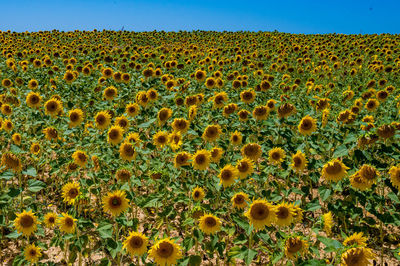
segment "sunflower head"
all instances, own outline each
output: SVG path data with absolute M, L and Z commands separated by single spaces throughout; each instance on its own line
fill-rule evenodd
M 244 178 L 252 174 L 254 170 L 254 164 L 252 160 L 246 157 L 238 161 L 236 167 L 238 171 L 238 175 L 240 178 Z
M 269 151 L 269 160 L 272 164 L 279 165 L 282 163 L 286 156 L 286 154 L 284 150 L 281 148 L 277 147 L 272 149 Z
M 276 219 L 275 223 L 279 226 L 288 226 L 294 221 L 294 217 L 295 211 L 294 213 L 293 205 L 283 202 L 274 207 L 276 208 Z
M 238 169 L 233 166 L 229 164 L 223 167 L 220 171 L 220 173 L 218 177 L 220 178 L 220 184 L 221 184 L 225 187 L 227 187 L 233 184 L 237 178 L 238 176 Z
M 110 101 L 114 99 L 117 95 L 118 93 L 117 89 L 113 86 L 112 86 L 105 88 L 103 92 L 103 95 L 106 100 L 110 100 Z
M 197 201 L 201 201 L 204 197 L 205 196 L 205 192 L 202 187 L 197 187 L 193 189 L 191 194 L 193 199 L 193 200 Z
M 1 158 L 1 162 L 0 166 L 4 166 L 7 168 L 5 169 L 10 169 L 17 173 L 22 171 L 22 167 L 21 160 L 15 154 L 8 152 L 6 152 L 2 154 Z
M 125 142 L 121 144 L 119 151 L 121 158 L 126 161 L 131 161 L 135 159 L 136 155 L 136 153 L 135 148 L 133 144 L 129 142 Z
M 201 170 L 206 170 L 208 167 L 210 162 L 211 156 L 210 152 L 206 150 L 198 150 L 192 157 L 192 165 L 194 169 Z
M 375 259 L 376 255 L 374 254 L 370 248 L 362 247 L 354 247 L 356 248 L 351 248 L 344 252 L 341 257 L 341 265 L 345 266 L 362 265 L 371 265 L 371 260 Z
M 181 247 L 174 242 L 174 241 L 169 238 L 168 238 L 157 241 L 150 249 L 149 252 L 149 257 L 153 259 L 158 265 L 172 265 L 176 264 L 178 259 L 182 258 L 182 252 Z
M 153 137 L 153 142 L 156 147 L 161 148 L 162 148 L 168 144 L 168 133 L 164 131 L 158 131 Z
M 73 159 L 75 164 L 79 165 L 81 167 L 85 167 L 87 163 L 89 158 L 85 151 L 79 150 L 78 150 L 74 152 L 72 156 Z
M 129 201 L 126 197 L 126 195 L 125 191 L 118 190 L 113 192 L 108 192 L 106 196 L 103 199 L 103 207 L 104 211 L 109 213 L 113 216 L 118 216 L 129 208 Z
M 74 204 L 80 193 L 80 187 L 78 183 L 74 182 L 70 182 L 66 184 L 65 184 L 62 189 L 62 193 L 63 201 L 66 202 L 71 205 L 75 205 Z
M 231 199 L 232 204 L 234 208 L 240 209 L 244 209 L 248 204 L 249 198 L 247 194 L 242 192 L 238 192 L 240 193 L 236 193 Z
M 328 181 L 332 181 L 336 182 L 340 180 L 345 177 L 349 168 L 340 161 L 341 160 L 335 159 L 323 165 L 322 173 L 322 177 L 323 177 Z
M 200 230 L 204 232 L 206 234 L 214 234 L 220 230 L 221 228 L 221 224 L 222 224 L 219 218 L 213 215 L 209 214 L 206 214 L 199 218 L 199 224 Z
M 177 168 L 184 166 L 189 165 L 189 161 L 191 157 L 191 155 L 189 153 L 185 152 L 179 152 L 181 153 L 177 153 L 174 158 L 174 167 Z
M 75 127 L 82 123 L 84 117 L 83 112 L 81 109 L 75 109 L 70 111 L 69 112 L 69 117 L 70 121 L 69 126 L 71 127 Z
M 61 231 L 67 233 L 71 233 L 75 232 L 76 224 L 77 219 L 74 218 L 70 215 L 66 213 L 62 213 L 61 217 L 58 217 L 57 222 L 58 226 L 59 226 Z
M 212 162 L 217 163 L 219 162 L 222 157 L 223 153 L 224 155 L 224 150 L 222 148 L 218 147 L 213 147 L 210 152 L 211 160 Z
M 122 141 L 123 139 L 123 137 L 124 129 L 117 125 L 111 126 L 107 133 L 107 140 L 110 144 L 115 145 L 116 145 Z
M 131 231 L 128 236 L 123 243 L 123 248 L 126 249 L 131 256 L 141 256 L 146 253 L 147 249 L 148 242 L 148 238 L 143 234 L 138 232 Z
M 302 172 L 306 167 L 308 162 L 305 156 L 301 151 L 297 151 L 297 153 L 293 155 L 292 156 L 292 164 L 290 165 L 294 171 L 298 172 Z
M 24 210 L 22 213 L 17 213 L 16 217 L 14 221 L 14 225 L 18 232 L 23 234 L 25 236 L 29 236 L 33 234 L 37 229 L 37 218 L 34 213 L 30 210 L 28 212 Z
M 125 112 L 129 115 L 127 116 L 134 117 L 138 115 L 140 110 L 140 106 L 138 104 L 134 103 L 128 103 L 125 108 Z
M 40 247 L 35 246 L 35 244 L 31 244 L 27 246 L 26 246 L 24 250 L 24 254 L 25 260 L 26 260 L 33 264 L 37 263 L 42 255 Z
M 189 129 L 190 123 L 188 120 L 181 118 L 175 118 L 171 125 L 172 127 L 175 132 L 179 132 L 183 134 L 184 133 Z
M 254 200 L 251 204 L 248 210 L 245 214 L 245 216 L 249 219 L 255 230 L 260 230 L 264 229 L 265 226 L 269 226 L 274 222 L 276 221 L 276 209 L 272 204 L 265 200 Z
M 231 134 L 230 141 L 231 144 L 235 146 L 241 145 L 243 137 L 241 133 L 237 131 L 235 131 L 235 132 Z
M 109 112 L 105 111 L 100 111 L 102 112 L 97 113 L 94 119 L 95 119 L 95 121 L 97 128 L 102 130 L 107 128 L 111 122 L 111 116 Z
M 303 118 L 302 119 L 298 126 L 298 128 L 299 132 L 303 135 L 310 135 L 317 130 L 316 119 L 312 118 L 312 117 L 308 115 Z
M 303 240 L 299 237 L 289 237 L 285 242 L 285 253 L 288 258 L 295 260 L 299 255 L 303 255 L 307 252 L 308 248 L 308 242 L 304 240 Z
M 259 144 L 255 143 L 250 143 L 245 145 L 244 145 L 241 150 L 242 156 L 252 159 L 255 163 L 261 156 L 262 152 L 261 147 Z
M 52 228 L 56 225 L 57 218 L 57 214 L 52 212 L 47 213 L 44 217 L 43 223 L 47 226 L 45 227 Z
M 355 233 L 352 235 L 346 238 L 343 243 L 344 246 L 364 246 L 368 245 L 366 243 L 368 239 L 366 238 L 368 237 L 364 237 L 362 232 L 358 233 Z
M 26 99 L 26 103 L 28 106 L 32 108 L 36 108 L 40 107 L 41 103 L 41 97 L 38 93 L 34 92 L 30 92 L 27 96 Z
M 222 132 L 220 125 L 210 125 L 208 126 L 207 126 L 203 133 L 202 138 L 206 141 L 212 142 L 217 140 Z
M 62 103 L 61 101 L 55 98 L 52 98 L 46 102 L 44 106 L 45 110 L 45 113 L 50 116 L 55 117 L 61 113 L 63 108 Z

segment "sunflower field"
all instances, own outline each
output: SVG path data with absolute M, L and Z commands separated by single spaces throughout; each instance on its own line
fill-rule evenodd
M 0 32 L 0 197 L 0 265 L 355 265 L 399 265 L 400 255 L 400 35 L 301 35 L 272 32 L 213 32 L 209 31 L 177 32 L 82 31 L 64 32 L 54 30 L 34 32 Z

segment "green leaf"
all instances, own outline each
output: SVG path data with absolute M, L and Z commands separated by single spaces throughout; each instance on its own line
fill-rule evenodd
M 11 233 L 7 235 L 6 236 L 6 237 L 11 239 L 15 239 L 22 235 L 22 233 L 18 233 L 16 229 L 15 231 L 14 231 Z
M 342 157 L 347 155 L 349 150 L 348 149 L 346 146 L 346 145 L 343 144 L 339 146 L 335 151 L 333 155 L 334 158 Z
M 31 166 L 26 170 L 21 173 L 27 175 L 29 176 L 34 177 L 38 176 L 37 175 L 37 172 L 35 168 L 32 166 Z
M 9 170 L 8 170 L 4 172 L 0 175 L 0 179 L 9 180 L 13 178 L 14 176 L 14 174 Z
M 393 202 L 398 203 L 400 203 L 400 201 L 397 195 L 392 192 L 391 192 L 387 195 Z
M 147 128 L 157 120 L 154 118 L 152 119 L 151 119 L 148 121 L 137 126 L 139 128 Z
M 45 188 L 46 186 L 46 184 L 39 180 L 31 179 L 29 180 L 28 181 L 28 190 L 31 192 L 35 193 Z
M 246 265 L 250 265 L 254 258 L 258 253 L 257 251 L 250 249 L 248 249 L 247 252 L 245 261 L 246 263 Z
M 321 208 L 320 204 L 318 202 L 312 203 L 314 202 L 311 202 L 307 204 L 305 210 L 308 211 L 315 211 Z
M 202 258 L 200 256 L 196 255 L 191 255 L 189 258 L 188 265 L 193 266 L 199 266 L 201 263 L 202 262 Z
M 321 196 L 322 201 L 326 201 L 329 197 L 331 194 L 332 190 L 328 188 L 322 187 L 319 190 L 320 198 Z
M 112 230 L 113 225 L 108 223 L 102 223 L 98 226 L 97 230 L 99 233 L 100 237 L 104 239 L 111 238 L 112 238 L 112 234 L 113 228 Z
M 344 246 L 338 241 L 333 239 L 332 239 L 320 236 L 319 236 L 316 238 L 326 246 L 325 251 L 328 252 L 332 252 L 336 251 Z

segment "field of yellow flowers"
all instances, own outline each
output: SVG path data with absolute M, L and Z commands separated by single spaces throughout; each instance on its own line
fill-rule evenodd
M 400 89 L 400 35 L 299 35 L 274 32 L 157 32 L 93 31 L 0 32 L 0 186 L 0 265 L 269 265 L 398 265 L 400 257 L 400 143 Z

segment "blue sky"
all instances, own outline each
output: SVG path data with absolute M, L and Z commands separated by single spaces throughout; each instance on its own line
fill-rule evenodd
M 106 1 L 100 0 L 40 1 L 0 0 L 2 9 L 0 19 L 0 30 L 25 31 L 51 30 L 55 29 L 67 31 L 78 29 L 83 30 L 103 29 L 120 30 L 123 26 L 125 30 L 142 31 L 163 30 L 167 31 L 194 30 L 238 31 L 242 30 L 257 31 L 275 31 L 297 33 L 343 33 L 347 34 L 386 33 L 400 33 L 400 21 L 397 17 L 400 10 L 400 0 L 394 0 L 336 0 L 316 0 L 236 1 L 212 1 L 208 0 L 192 1 L 165 1 L 151 0 L 147 1 L 121 0 Z

